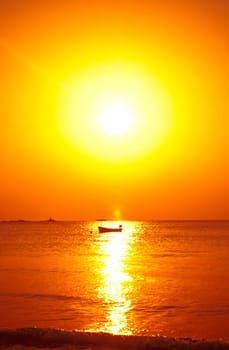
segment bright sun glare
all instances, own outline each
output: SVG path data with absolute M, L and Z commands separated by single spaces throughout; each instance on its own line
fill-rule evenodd
M 60 106 L 59 111 L 61 131 L 77 150 L 95 159 L 107 162 L 124 162 L 137 159 L 158 147 L 163 141 L 170 128 L 171 118 L 170 98 L 158 81 L 143 69 L 130 63 L 113 62 L 99 66 L 93 66 L 78 73 L 63 84 L 60 97 Z
M 133 123 L 133 114 L 130 108 L 127 104 L 120 102 L 115 102 L 106 105 L 102 108 L 99 114 L 98 121 L 99 125 L 104 132 L 109 135 L 115 135 L 115 136 L 124 134 L 125 133 L 130 129 Z

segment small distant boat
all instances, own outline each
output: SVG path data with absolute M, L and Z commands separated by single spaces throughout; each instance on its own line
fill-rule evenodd
M 106 227 L 98 226 L 99 231 L 100 233 L 109 232 L 122 232 L 122 225 L 118 225 L 120 226 L 117 228 Z
M 51 217 L 49 217 L 49 219 L 43 221 L 48 222 L 56 222 L 56 220 L 55 220 Z

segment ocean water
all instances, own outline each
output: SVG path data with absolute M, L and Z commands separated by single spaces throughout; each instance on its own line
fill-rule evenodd
M 153 221 L 141 222 L 125 221 L 117 222 L 0 222 L 0 348 L 20 349 L 24 347 L 59 347 L 69 349 L 193 349 L 229 349 L 229 221 L 223 221 Z M 117 226 L 123 224 L 123 233 L 98 233 L 98 225 Z

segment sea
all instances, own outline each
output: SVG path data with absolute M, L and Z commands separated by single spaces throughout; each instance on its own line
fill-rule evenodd
M 28 222 L 0 222 L 0 349 L 22 350 L 35 349 L 83 349 L 87 350 L 158 349 L 229 349 L 229 221 L 78 221 L 74 222 L 54 221 Z M 123 225 L 123 232 L 99 233 L 98 226 L 118 227 L 119 223 Z

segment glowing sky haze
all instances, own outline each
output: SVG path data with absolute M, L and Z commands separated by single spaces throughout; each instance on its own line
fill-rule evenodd
M 1 162 L 0 185 L 0 219 L 42 219 L 51 216 L 57 219 L 93 219 L 101 217 L 113 217 L 118 211 L 120 218 L 133 219 L 229 219 L 229 151 L 228 64 L 229 4 L 227 0 L 147 1 L 96 1 L 9 0 L 0 2 L 0 51 L 1 63 L 0 108 L 0 142 Z

